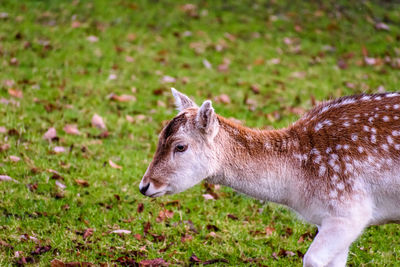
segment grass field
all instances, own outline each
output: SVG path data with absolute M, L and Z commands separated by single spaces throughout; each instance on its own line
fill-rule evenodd
M 397 91 L 400 83 L 400 5 L 393 1 L 277 1 L 94 1 L 0 1 L 0 175 L 6 175 L 16 180 L 0 182 L 0 266 L 30 263 L 40 266 L 62 266 L 61 262 L 84 262 L 96 264 L 146 265 L 167 263 L 171 265 L 214 264 L 220 266 L 301 266 L 303 256 L 316 232 L 315 227 L 302 222 L 291 212 L 280 206 L 251 199 L 229 189 L 199 185 L 184 193 L 153 199 L 143 197 L 138 190 L 140 180 L 152 157 L 162 124 L 176 114 L 169 88 L 174 87 L 190 96 L 200 104 L 204 99 L 212 99 L 217 113 L 243 121 L 248 127 L 277 128 L 287 126 L 316 103 L 325 99 L 363 92 Z M 394 266 L 400 259 L 400 228 L 397 224 L 369 228 L 352 246 L 348 262 L 349 266 Z M 98 119 L 92 122 L 95 113 L 103 119 L 104 125 Z M 211 195 L 219 199 L 205 199 Z

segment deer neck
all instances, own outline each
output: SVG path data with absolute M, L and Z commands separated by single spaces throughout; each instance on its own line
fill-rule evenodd
M 296 183 L 296 162 L 292 158 L 294 150 L 298 148 L 296 136 L 286 129 L 269 131 L 264 131 L 249 129 L 233 123 L 226 119 L 219 117 L 220 131 L 214 140 L 218 149 L 219 153 L 218 157 L 221 163 L 221 166 L 214 177 L 209 178 L 210 182 L 222 184 L 233 188 L 238 191 L 259 199 L 270 201 L 290 206 L 294 196 L 293 192 L 297 186 Z

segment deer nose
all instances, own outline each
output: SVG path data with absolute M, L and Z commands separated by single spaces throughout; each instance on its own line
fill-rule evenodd
M 145 194 L 148 189 L 150 185 L 150 183 L 148 183 L 148 184 L 144 186 L 141 188 L 140 187 L 140 191 L 144 196 Z

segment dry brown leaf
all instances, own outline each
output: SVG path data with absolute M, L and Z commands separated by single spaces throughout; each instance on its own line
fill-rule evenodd
M 229 96 L 225 94 L 222 94 L 214 98 L 217 103 L 220 103 L 229 104 L 231 101 Z
M 122 169 L 122 166 L 120 166 L 115 163 L 111 160 L 109 160 L 109 165 L 113 168 L 118 169 Z
M 157 218 L 156 219 L 157 222 L 161 222 L 165 220 L 173 217 L 174 213 L 173 211 L 169 210 L 161 210 L 159 213 Z
M 7 131 L 7 130 L 4 126 L 0 126 L 0 133 L 6 133 Z
M 123 94 L 121 95 L 120 96 L 113 93 L 109 95 L 108 98 L 115 101 L 122 102 L 132 102 L 136 101 L 136 97 L 132 95 Z
M 79 185 L 83 187 L 88 187 L 89 185 L 89 183 L 85 180 L 80 179 L 76 179 L 75 182 Z
M 144 260 L 140 261 L 139 265 L 142 266 L 166 266 L 170 265 L 163 259 L 161 258 L 158 258 L 154 259 Z
M 56 129 L 54 127 L 50 127 L 52 128 L 49 128 L 43 136 L 43 139 L 49 140 L 49 141 L 57 137 Z
M 83 235 L 83 239 L 86 239 L 92 235 L 93 235 L 94 230 L 93 228 L 89 228 L 87 229 L 86 229 Z
M 106 130 L 107 129 L 102 117 L 97 114 L 94 114 L 91 121 L 92 125 L 93 126 L 97 128 Z
M 79 135 L 80 133 L 80 131 L 78 129 L 76 124 L 68 124 L 64 126 L 63 130 L 68 134 L 75 135 Z
M 190 235 L 186 234 L 185 235 L 181 237 L 181 241 L 182 243 L 187 242 L 192 240 L 194 238 Z
M 265 231 L 267 236 L 268 236 L 272 235 L 275 231 L 275 228 L 268 226 L 269 227 L 265 227 Z

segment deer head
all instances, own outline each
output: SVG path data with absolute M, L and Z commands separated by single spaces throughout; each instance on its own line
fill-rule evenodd
M 140 192 L 144 195 L 151 197 L 157 197 L 166 194 L 174 194 L 185 190 L 197 184 L 204 179 L 214 174 L 218 167 L 217 152 L 214 144 L 214 140 L 219 130 L 219 124 L 217 116 L 214 111 L 211 101 L 208 100 L 203 103 L 200 108 L 189 98 L 185 95 L 172 88 L 172 93 L 175 99 L 176 106 L 179 112 L 177 116 L 171 120 L 161 132 L 159 136 L 158 146 L 153 159 L 146 171 L 139 186 Z

